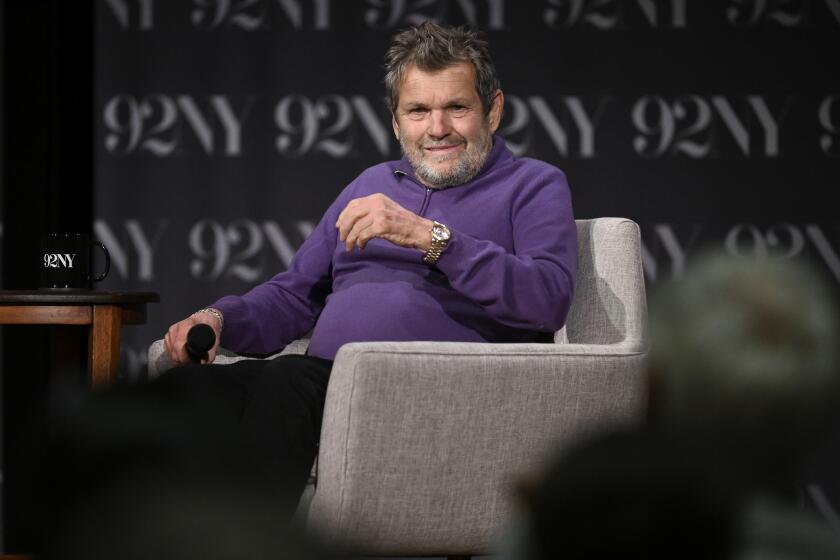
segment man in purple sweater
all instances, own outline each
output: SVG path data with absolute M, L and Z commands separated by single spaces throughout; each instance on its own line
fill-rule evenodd
M 425 341 L 530 342 L 563 327 L 574 290 L 577 242 L 569 189 L 563 172 L 547 163 L 514 156 L 495 132 L 500 123 L 504 99 L 486 43 L 479 32 L 427 23 L 397 34 L 386 55 L 386 86 L 393 127 L 405 157 L 367 169 L 343 190 L 298 252 L 288 270 L 240 296 L 227 296 L 170 327 L 165 337 L 165 349 L 175 363 L 190 364 L 185 345 L 188 329 L 202 322 L 213 328 L 221 345 L 236 352 L 271 353 L 311 331 L 311 342 L 306 356 L 286 356 L 268 361 L 248 361 L 230 365 L 186 365 L 168 371 L 161 379 L 186 391 L 217 395 L 231 405 L 239 422 L 251 433 L 267 467 L 287 478 L 295 495 L 302 490 L 317 449 L 324 398 L 332 361 L 342 344 L 357 341 Z M 218 344 L 205 361 L 214 360 Z

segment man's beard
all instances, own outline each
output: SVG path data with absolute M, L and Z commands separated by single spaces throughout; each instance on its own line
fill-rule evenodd
M 452 142 L 436 142 L 425 140 L 421 140 L 418 145 L 410 145 L 401 133 L 399 141 L 403 152 L 408 159 L 418 178 L 428 187 L 437 189 L 464 184 L 476 176 L 482 168 L 492 145 L 492 136 L 489 132 L 478 141 L 468 143 L 466 150 L 457 155 L 440 157 L 424 154 L 424 147 L 430 147 L 448 145 Z M 433 157 L 439 162 L 457 158 L 456 164 L 445 171 L 438 170 L 432 162 Z

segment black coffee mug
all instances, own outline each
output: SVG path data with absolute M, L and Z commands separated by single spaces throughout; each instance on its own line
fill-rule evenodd
M 110 256 L 106 248 L 100 242 L 91 240 L 89 234 L 77 233 L 47 233 L 42 236 L 41 266 L 40 287 L 50 289 L 91 289 L 92 283 L 103 280 L 108 274 L 110 267 Z M 93 262 L 92 253 L 94 247 L 99 247 L 104 255 L 104 272 L 97 276 L 93 276 L 91 269 Z

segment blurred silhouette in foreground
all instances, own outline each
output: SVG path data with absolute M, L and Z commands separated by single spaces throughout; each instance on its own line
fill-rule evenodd
M 309 560 L 332 557 L 316 545 L 297 520 L 290 521 L 289 511 L 297 505 L 278 500 L 277 480 L 272 480 L 257 468 L 253 451 L 228 417 L 232 412 L 214 400 L 203 398 L 186 399 L 162 392 L 152 385 L 136 387 L 117 387 L 88 397 L 67 389 L 56 391 L 52 407 L 54 428 L 42 459 L 37 517 L 43 530 L 35 557 L 53 560 L 83 558 L 91 560 L 167 558 L 207 560 L 237 558 Z
M 647 424 L 587 440 L 551 461 L 545 472 L 521 489 L 521 516 L 503 545 L 502 558 L 564 559 L 625 557 L 714 559 L 737 558 L 840 558 L 840 535 L 824 520 L 806 511 L 799 476 L 803 463 L 827 436 L 830 416 L 838 403 L 838 310 L 824 279 L 805 264 L 779 260 L 745 260 L 718 254 L 708 254 L 690 264 L 683 279 L 663 287 L 652 297 L 648 382 L 650 415 Z
M 830 415 L 838 402 L 838 358 L 840 331 L 837 305 L 822 277 L 803 263 L 781 260 L 746 260 L 711 254 L 693 264 L 682 281 L 672 283 L 654 298 L 651 313 L 650 377 L 652 422 L 705 445 L 718 454 L 722 454 L 742 472 L 742 484 L 787 499 L 795 498 L 795 480 L 802 461 L 825 435 Z

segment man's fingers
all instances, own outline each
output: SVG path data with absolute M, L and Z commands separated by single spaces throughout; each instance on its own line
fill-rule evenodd
M 189 328 L 196 322 L 188 318 L 171 326 L 164 337 L 164 349 L 174 363 L 180 364 L 188 362 L 189 358 L 184 348 Z
M 358 245 L 358 240 L 360 233 L 370 228 L 374 221 L 368 217 L 365 218 L 357 220 L 348 234 L 345 240 L 345 246 L 347 251 L 351 251 L 354 246 Z M 359 245 L 361 249 L 364 245 Z
M 343 215 L 336 224 L 339 230 L 339 239 L 344 242 L 352 230 L 354 226 L 362 216 L 348 213 Z
M 339 237 L 341 241 L 344 241 L 351 230 L 356 221 L 360 218 L 367 212 L 360 203 L 364 199 L 355 199 L 350 201 L 340 214 L 336 223 L 336 226 L 339 230 Z
M 359 220 L 384 212 L 388 206 L 395 204 L 386 196 L 378 193 L 350 201 L 342 211 L 337 219 L 336 226 L 339 230 L 339 237 L 341 241 L 347 241 L 348 237 Z M 354 246 L 350 245 L 348 250 Z
M 173 336 L 170 340 L 170 349 L 169 353 L 171 358 L 174 363 L 180 364 L 184 363 L 183 348 L 183 344 L 179 342 L 177 338 Z
M 372 222 L 369 226 L 361 230 L 358 235 L 355 241 L 356 245 L 361 249 L 364 249 L 367 243 L 372 239 L 381 235 L 381 232 L 378 231 L 374 222 Z
M 164 351 L 170 359 L 173 359 L 172 347 L 171 342 L 170 334 L 167 330 L 167 332 L 164 336 Z
M 179 341 L 177 345 L 177 350 L 179 359 L 179 363 L 189 363 L 193 361 L 186 350 L 186 336 L 182 336 L 184 337 L 179 337 Z
M 190 329 L 197 324 L 206 324 L 210 326 L 216 335 L 216 342 L 212 349 L 208 350 L 208 358 L 200 363 L 213 363 L 220 343 L 219 338 L 220 334 L 219 325 L 216 319 L 209 314 L 204 313 L 191 316 L 171 326 L 164 336 L 164 350 L 173 362 L 179 364 L 192 363 L 192 358 L 186 350 L 186 343 Z
M 184 362 L 181 355 L 181 350 L 183 343 L 179 339 L 178 330 L 177 325 L 171 329 L 169 334 L 170 338 L 170 355 L 173 361 L 179 364 Z
M 380 193 L 350 201 L 340 214 L 335 226 L 339 229 L 339 238 L 345 245 L 347 251 L 351 251 L 355 247 L 364 248 L 369 240 L 375 237 L 380 237 L 400 246 L 407 247 L 416 247 L 417 243 L 415 234 L 417 215 L 407 210 L 384 195 Z

